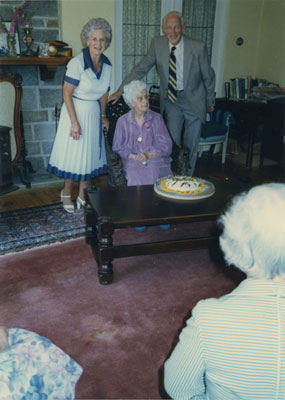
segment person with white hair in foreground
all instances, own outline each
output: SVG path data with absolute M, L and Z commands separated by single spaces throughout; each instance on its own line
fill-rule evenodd
M 192 317 L 187 321 L 187 325 L 181 332 L 178 343 L 164 367 L 164 382 L 166 390 L 172 399 L 219 400 L 285 400 L 285 215 L 285 184 L 271 183 L 257 186 L 234 198 L 231 205 L 219 221 L 223 226 L 223 233 L 220 239 L 220 244 L 228 264 L 234 265 L 247 274 L 247 278 L 240 283 L 238 287 L 229 294 L 217 299 L 201 300 L 192 311 Z

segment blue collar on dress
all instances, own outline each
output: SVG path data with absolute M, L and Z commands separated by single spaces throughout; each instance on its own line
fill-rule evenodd
M 97 71 L 92 62 L 88 46 L 83 49 L 84 68 L 84 70 L 91 68 L 91 69 L 95 74 L 98 80 L 100 79 L 104 63 L 111 66 L 112 65 L 109 59 L 103 54 L 101 56 L 101 68 L 99 72 Z

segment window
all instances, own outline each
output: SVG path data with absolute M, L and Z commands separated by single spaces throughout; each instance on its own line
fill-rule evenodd
M 214 33 L 215 12 L 216 8 L 216 0 L 183 0 L 183 10 L 182 14 L 186 23 L 185 34 L 190 37 L 194 39 L 202 40 L 206 44 L 209 58 L 211 61 L 213 39 Z
M 122 39 L 122 49 L 120 54 L 116 57 L 116 66 L 120 63 L 120 59 L 122 56 L 122 67 L 118 67 L 120 74 L 116 78 L 116 88 L 121 82 L 121 81 L 143 57 L 149 49 L 152 38 L 161 34 L 161 21 L 163 16 L 161 10 L 167 14 L 167 7 L 171 10 L 175 8 L 183 14 L 186 24 L 185 34 L 190 37 L 204 41 L 206 43 L 209 57 L 211 60 L 214 31 L 216 4 L 216 0 L 175 0 L 169 1 L 166 5 L 166 0 L 123 0 L 122 7 L 122 21 L 117 20 L 117 25 L 122 27 L 122 32 L 118 30 Z M 159 78 L 156 72 L 155 67 L 146 75 L 145 80 L 148 86 L 159 83 Z M 117 50 L 121 47 L 117 36 L 118 45 L 116 44 Z M 121 2 L 115 0 L 118 4 Z
M 123 43 L 122 50 L 123 54 L 122 67 L 122 74 L 124 78 L 131 70 L 143 57 L 149 49 L 152 38 L 160 35 L 161 17 L 161 0 L 123 0 Z M 152 69 L 145 79 L 148 86 L 158 83 L 158 76 L 154 67 Z

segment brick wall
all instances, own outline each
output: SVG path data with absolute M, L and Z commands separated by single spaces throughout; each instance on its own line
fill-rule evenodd
M 55 112 L 55 105 L 61 106 L 62 100 L 62 84 L 65 71 L 65 66 L 58 67 L 53 81 L 44 81 L 40 80 L 40 71 L 38 66 L 1 66 L 1 56 L 0 58 L 0 67 L 6 72 L 12 71 L 19 73 L 22 77 L 23 97 L 21 107 L 23 118 L 24 135 L 26 147 L 26 159 L 32 163 L 33 168 L 37 171 L 46 168 L 49 158 L 56 131 Z M 34 27 L 31 33 L 34 39 L 32 49 L 36 52 L 39 43 L 51 40 L 61 39 L 59 20 L 59 5 L 57 0 L 33 0 L 31 3 L 31 10 L 33 14 L 32 22 Z M 23 4 L 23 1 L 0 1 L 0 13 L 3 20 L 7 21 L 11 20 L 14 9 Z M 23 52 L 27 49 L 22 40 L 23 32 L 19 32 L 21 44 L 21 51 Z

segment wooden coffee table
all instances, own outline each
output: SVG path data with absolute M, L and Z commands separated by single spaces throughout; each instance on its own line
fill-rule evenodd
M 237 194 L 246 189 L 244 185 L 235 180 L 221 180 L 207 179 L 215 184 L 215 194 L 211 197 L 200 200 L 173 200 L 162 197 L 155 193 L 152 185 L 123 187 L 119 188 L 101 188 L 89 187 L 86 192 L 86 199 L 87 203 L 85 212 L 86 228 L 86 242 L 92 246 L 94 256 L 98 266 L 99 283 L 108 285 L 113 279 L 113 268 L 112 261 L 116 258 L 199 249 L 218 245 L 218 233 L 212 236 L 200 237 L 178 240 L 169 240 L 145 243 L 113 245 L 113 236 L 115 229 L 124 228 L 165 224 L 175 224 L 215 220 L 221 213 L 233 195 Z

